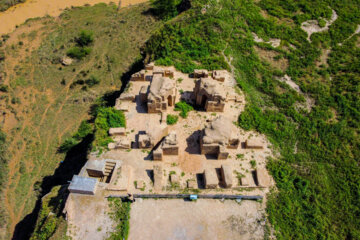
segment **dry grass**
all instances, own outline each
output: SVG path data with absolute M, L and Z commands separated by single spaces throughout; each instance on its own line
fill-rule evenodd
M 285 71 L 288 67 L 288 60 L 284 58 L 276 59 L 274 58 L 279 55 L 279 53 L 275 51 L 267 50 L 256 46 L 254 47 L 261 60 L 262 60 L 269 63 L 272 67 Z
M 0 103 L 5 112 L 2 122 L 4 131 L 8 134 L 8 139 L 10 146 L 9 151 L 12 155 L 9 164 L 8 186 L 5 190 L 5 200 L 3 204 L 8 213 L 7 238 L 9 238 L 16 225 L 24 216 L 32 211 L 39 192 L 34 191 L 34 184 L 45 176 L 53 174 L 54 170 L 64 158 L 64 154 L 58 154 L 57 149 L 62 142 L 76 130 L 81 121 L 88 118 L 88 112 L 95 99 L 108 91 L 118 89 L 121 85 L 120 76 L 127 71 L 133 62 L 140 57 L 140 48 L 158 25 L 150 15 L 143 14 L 148 8 L 147 4 L 125 8 L 117 12 L 115 5 L 100 4 L 93 7 L 84 7 L 66 11 L 58 19 L 48 18 L 28 21 L 14 32 L 3 47 L 6 53 L 6 61 L 4 66 L 0 66 L 7 75 L 3 82 L 9 86 L 9 93 L 1 93 Z M 93 30 L 95 39 L 91 54 L 83 60 L 66 67 L 59 64 L 59 58 L 65 55 L 67 49 L 74 45 L 73 40 L 81 29 Z M 85 80 L 92 74 L 101 80 L 99 85 L 82 91 L 81 86 L 70 88 L 72 82 L 81 79 Z

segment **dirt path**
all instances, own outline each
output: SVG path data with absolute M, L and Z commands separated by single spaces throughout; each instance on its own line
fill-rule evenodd
M 23 23 L 30 18 L 43 17 L 47 15 L 54 16 L 58 16 L 65 8 L 69 8 L 72 6 L 82 6 L 86 4 L 92 5 L 103 2 L 105 3 L 116 2 L 117 5 L 119 1 L 109 0 L 29 0 L 24 3 L 16 5 L 10 8 L 6 11 L 0 13 L 0 34 L 6 34 L 11 32 L 19 25 Z M 120 0 L 122 7 L 147 1 L 145 0 Z
M 308 34 L 307 40 L 310 42 L 311 42 L 311 35 L 314 33 L 323 32 L 328 30 L 330 26 L 331 25 L 336 21 L 338 17 L 337 13 L 333 10 L 332 11 L 332 15 L 330 20 L 324 19 L 326 23 L 324 27 L 320 27 L 319 24 L 320 23 L 316 20 L 310 20 L 306 21 L 301 24 L 301 28 Z

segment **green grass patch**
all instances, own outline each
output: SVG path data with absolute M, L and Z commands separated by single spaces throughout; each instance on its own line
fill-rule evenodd
M 108 143 L 112 142 L 112 141 L 111 137 L 107 134 L 110 128 L 121 127 L 126 127 L 126 121 L 124 113 L 121 111 L 117 110 L 113 107 L 98 107 L 95 122 L 95 138 L 93 144 L 93 146 L 94 150 L 100 147 L 101 148 L 107 148 Z
M 180 111 L 180 114 L 179 115 L 184 118 L 186 118 L 188 116 L 188 112 L 192 111 L 193 110 L 195 109 L 189 104 L 184 101 L 181 101 L 175 104 L 175 109 L 173 110 L 178 111 Z
M 91 48 L 87 47 L 83 47 L 75 46 L 68 50 L 66 54 L 70 57 L 73 58 L 80 60 L 82 59 L 91 53 Z
M 129 226 L 130 215 L 131 203 L 129 202 L 122 202 L 121 199 L 117 198 L 108 198 L 109 204 L 111 211 L 109 214 L 111 218 L 116 224 L 115 231 L 110 233 L 110 236 L 106 239 L 111 240 L 124 239 L 128 239 L 130 224 Z
M 178 116 L 177 115 L 173 115 L 169 114 L 168 113 L 166 121 L 168 125 L 172 125 L 176 124 L 178 120 Z

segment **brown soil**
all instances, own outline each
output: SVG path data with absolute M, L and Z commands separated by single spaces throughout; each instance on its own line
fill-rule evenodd
M 205 200 L 201 199 L 195 202 L 185 202 L 181 199 L 167 200 L 140 200 L 133 203 L 130 218 L 130 229 L 129 240 L 143 239 L 154 240 L 177 239 L 212 239 L 225 240 L 230 239 L 245 240 L 250 239 L 259 240 L 264 238 L 264 232 L 265 220 L 264 211 L 261 203 L 250 201 L 244 201 L 239 204 L 234 201 Z
M 110 0 L 75 0 L 77 1 L 69 0 L 29 0 L 24 3 L 16 5 L 10 8 L 4 12 L 0 12 L 0 35 L 8 33 L 13 31 L 17 26 L 22 24 L 28 19 L 32 18 L 43 17 L 47 15 L 54 16 L 58 16 L 65 8 L 69 8 L 73 6 L 82 6 L 86 4 L 94 5 L 95 4 L 104 2 L 105 3 L 115 2 Z M 148 0 L 121 0 L 121 5 L 122 7 L 147 1 Z M 118 0 L 116 2 L 118 5 Z
M 269 63 L 273 67 L 281 70 L 284 71 L 288 68 L 288 60 L 284 58 L 278 59 L 280 60 L 276 60 L 273 58 L 279 55 L 276 51 L 266 50 L 262 48 L 255 46 L 255 49 L 261 59 Z

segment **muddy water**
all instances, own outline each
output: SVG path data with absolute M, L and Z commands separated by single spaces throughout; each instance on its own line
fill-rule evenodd
M 4 12 L 0 12 L 0 35 L 12 32 L 15 29 L 16 25 L 20 25 L 30 18 L 42 17 L 47 15 L 54 16 L 58 16 L 66 7 L 77 6 L 83 6 L 84 4 L 88 4 L 93 5 L 102 2 L 108 3 L 112 2 L 119 3 L 119 0 L 28 0 L 24 3 L 13 6 Z M 122 7 L 130 5 L 147 1 L 148 0 L 121 0 L 121 5 Z

